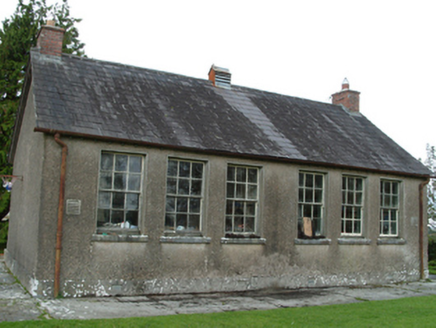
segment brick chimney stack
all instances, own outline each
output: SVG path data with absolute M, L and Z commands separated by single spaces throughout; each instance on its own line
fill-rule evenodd
M 37 38 L 37 47 L 40 48 L 40 53 L 43 54 L 48 55 L 61 56 L 62 52 L 63 38 L 64 38 L 65 30 L 61 28 L 55 26 L 55 22 L 52 20 L 48 20 L 46 25 L 42 26 Z
M 341 104 L 347 108 L 352 112 L 359 112 L 360 92 L 351 90 L 349 88 L 349 82 L 348 82 L 347 78 L 345 78 L 342 84 L 342 90 L 332 95 L 332 103 L 336 105 L 337 105 Z

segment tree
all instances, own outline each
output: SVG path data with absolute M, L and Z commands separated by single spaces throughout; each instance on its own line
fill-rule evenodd
M 436 220 L 436 179 L 431 179 L 427 187 L 427 195 L 428 203 L 427 207 L 428 219 Z M 427 151 L 427 157 L 424 163 L 432 172 L 436 172 L 436 150 L 434 146 L 427 145 L 426 149 Z
M 63 52 L 79 56 L 84 56 L 84 44 L 80 42 L 78 38 L 79 34 L 75 24 L 81 21 L 81 19 L 71 18 L 68 0 L 63 0 L 61 5 L 57 4 L 48 7 L 45 0 L 28 0 L 25 4 L 23 0 L 19 0 L 15 13 L 10 18 L 3 21 L 0 30 L 0 142 L 0 175 L 12 174 L 12 167 L 8 162 L 8 154 L 17 111 L 24 81 L 26 66 L 28 62 L 30 49 L 36 46 L 37 35 L 41 27 L 49 19 L 54 20 L 57 26 L 65 29 Z M 9 211 L 9 193 L 0 187 L 0 219 Z

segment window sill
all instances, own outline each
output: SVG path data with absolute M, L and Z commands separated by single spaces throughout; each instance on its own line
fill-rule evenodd
M 222 239 L 221 237 L 221 244 L 243 244 L 248 245 L 252 244 L 257 245 L 262 245 L 266 244 L 266 239 L 264 238 L 227 238 L 223 237 Z
M 369 239 L 361 237 L 340 237 L 342 238 L 338 238 L 338 244 L 341 245 L 370 245 L 372 241 Z
M 148 240 L 148 236 L 146 235 L 132 234 L 120 234 L 113 233 L 109 234 L 93 234 L 91 240 L 93 242 L 147 242 Z
M 322 239 L 295 239 L 294 242 L 295 245 L 330 245 L 331 243 L 331 239 L 324 238 Z
M 382 237 L 377 239 L 377 245 L 404 245 L 406 244 L 406 240 L 402 238 L 394 237 L 391 238 L 387 237 Z
M 160 242 L 163 243 L 175 243 L 194 244 L 210 244 L 211 240 L 211 238 L 210 237 L 192 236 L 161 236 L 160 238 Z

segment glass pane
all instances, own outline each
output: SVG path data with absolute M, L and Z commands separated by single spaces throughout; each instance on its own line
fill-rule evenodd
M 115 224 L 120 223 L 124 221 L 124 212 L 122 211 L 113 210 L 111 214 L 111 222 Z
M 314 218 L 313 221 L 313 230 L 315 234 L 316 235 L 320 235 L 321 233 L 321 220 L 319 219 Z
M 346 220 L 345 223 L 345 232 L 348 233 L 352 233 L 352 221 L 348 220 Z
M 171 214 L 166 214 L 165 219 L 165 230 L 174 230 L 175 220 L 175 215 Z
M 299 191 L 299 202 L 304 202 L 304 189 L 300 188 Z
M 177 168 L 178 162 L 173 160 L 169 160 L 168 163 L 168 167 L 167 172 L 168 176 L 175 177 L 177 177 Z
M 129 167 L 129 171 L 131 172 L 135 172 L 140 173 L 142 170 L 142 158 L 138 156 L 130 156 Z
M 187 205 L 187 199 L 185 198 L 177 198 L 177 212 L 181 212 L 186 213 L 188 208 Z
M 115 173 L 114 176 L 114 189 L 117 190 L 126 190 L 127 182 L 127 175 L 123 173 Z
M 112 208 L 119 208 L 123 209 L 124 208 L 125 194 L 123 193 L 113 193 L 112 196 Z
M 133 210 L 137 210 L 139 207 L 139 195 L 137 194 L 130 194 L 130 193 L 126 195 L 126 209 Z
M 392 207 L 397 207 L 398 205 L 398 196 L 392 196 Z
M 347 190 L 347 178 L 343 177 L 342 180 L 342 188 L 343 190 Z
M 245 221 L 245 225 L 244 228 L 245 232 L 254 232 L 255 230 L 255 221 L 254 217 L 246 217 Z
M 233 231 L 232 224 L 232 218 L 231 216 L 227 216 L 226 219 L 226 224 L 225 231 L 227 232 L 231 232 Z
M 112 154 L 107 153 L 103 153 L 101 157 L 101 169 L 104 170 L 112 171 L 113 169 L 113 159 L 114 155 Z
M 312 217 L 312 206 L 308 205 L 304 205 L 303 208 L 303 217 L 313 218 Z
M 247 203 L 246 205 L 246 209 L 245 213 L 246 215 L 255 216 L 255 203 Z
M 200 206 L 201 202 L 200 199 L 195 198 L 191 198 L 189 204 L 189 212 L 192 213 L 200 213 Z
M 390 231 L 391 229 L 390 233 L 396 235 L 397 233 L 397 226 L 396 222 L 391 222 L 390 227 Z
M 384 206 L 389 207 L 391 206 L 390 197 L 391 196 L 385 196 L 384 199 Z
M 245 184 L 237 184 L 236 187 L 236 198 L 241 198 L 245 199 L 246 195 L 246 188 Z
M 246 198 L 251 199 L 257 199 L 257 185 L 248 185 L 248 197 Z
M 168 178 L 167 181 L 167 194 L 176 194 L 176 190 L 177 180 L 174 178 Z
M 102 172 L 100 174 L 100 188 L 103 189 L 112 189 L 112 173 L 108 173 Z
M 342 194 L 342 204 L 347 204 L 347 192 L 343 191 Z
M 227 198 L 234 198 L 235 196 L 235 184 L 233 183 L 227 183 Z
M 313 218 L 321 218 L 322 210 L 321 206 L 313 206 L 313 214 L 312 212 Z
M 357 178 L 356 181 L 356 190 L 359 191 L 363 191 L 363 179 L 359 178 Z
M 323 176 L 321 175 L 316 175 L 315 178 L 315 187 L 321 189 L 323 188 Z
M 238 216 L 234 218 L 234 231 L 237 232 L 243 232 L 244 229 L 243 218 L 244 217 Z
M 115 171 L 123 171 L 123 172 L 127 171 L 127 167 L 128 157 L 127 155 L 116 155 L 115 158 Z
M 313 182 L 313 175 L 311 174 L 305 174 L 305 186 L 308 187 L 313 187 L 314 183 Z
M 315 202 L 318 203 L 322 203 L 322 190 L 315 190 Z
M 361 192 L 356 192 L 356 196 L 355 194 L 356 198 L 355 203 L 357 205 L 362 205 L 363 201 L 363 193 Z
M 305 192 L 305 202 L 309 202 L 309 203 L 313 202 L 313 194 L 312 189 L 306 189 Z
M 187 179 L 179 179 L 178 194 L 181 195 L 188 195 L 189 193 L 189 180 Z
M 201 163 L 192 163 L 192 177 L 195 178 L 202 179 L 203 175 L 203 164 Z
M 140 189 L 141 179 L 141 175 L 133 174 L 135 175 L 130 174 L 128 178 L 128 190 L 135 191 L 139 191 Z
M 304 186 L 304 175 L 303 173 L 299 173 L 299 185 L 300 187 Z
M 187 215 L 185 214 L 177 214 L 176 217 L 176 224 L 177 228 L 175 228 L 179 231 L 184 230 L 187 228 Z
M 99 192 L 99 196 L 98 207 L 101 208 L 110 208 L 111 200 L 111 193 L 109 192 Z
M 179 176 L 182 177 L 190 177 L 190 162 L 179 161 Z
M 354 233 L 359 234 L 361 233 L 361 221 L 354 221 Z
M 229 166 L 227 172 L 227 181 L 235 181 L 235 167 Z
M 398 195 L 399 192 L 398 187 L 399 184 L 397 182 L 393 182 L 392 185 L 392 193 L 396 195 Z
M 359 207 L 354 207 L 354 218 L 360 220 L 361 218 L 361 208 Z
M 384 182 L 384 193 L 389 194 L 391 191 L 391 184 L 388 182 Z
M 226 206 L 226 214 L 233 214 L 233 201 L 227 201 Z
M 167 197 L 166 200 L 166 212 L 175 212 L 175 208 L 176 198 L 174 197 Z
M 244 214 L 244 202 L 234 202 L 234 208 L 235 214 L 242 215 Z
M 346 206 L 345 211 L 345 218 L 349 218 L 349 219 L 353 218 L 353 214 L 352 207 L 348 206 Z
M 354 179 L 352 178 L 348 178 L 348 190 L 353 191 L 355 186 L 354 185 Z
M 246 169 L 244 168 L 238 167 L 236 173 L 236 180 L 239 182 L 246 182 Z
M 248 182 L 253 183 L 257 183 L 257 178 L 258 180 L 257 176 L 258 170 L 256 169 L 248 169 Z
M 129 222 L 130 224 L 130 228 L 137 228 L 138 226 L 138 211 L 127 211 L 126 214 L 126 222 Z
M 200 224 L 200 216 L 198 215 L 189 215 L 189 220 L 188 229 L 192 231 L 192 230 L 197 231 L 199 230 Z
M 201 189 L 202 191 L 202 181 L 200 180 L 192 180 L 191 182 L 191 186 L 190 195 L 196 195 L 198 196 L 202 194 Z
M 395 210 L 391 210 L 390 212 L 391 216 L 390 218 L 392 221 L 396 221 L 397 219 L 397 211 Z
M 106 225 L 104 224 L 110 222 L 110 210 L 106 209 L 100 209 L 98 210 L 97 219 L 97 226 L 100 227 Z
M 389 234 L 389 223 L 387 222 L 383 222 L 382 225 L 382 234 Z

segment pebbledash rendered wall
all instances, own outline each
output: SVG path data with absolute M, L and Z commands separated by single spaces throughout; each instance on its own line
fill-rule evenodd
M 64 216 L 61 263 L 61 294 L 66 297 L 174 293 L 225 291 L 240 291 L 265 288 L 298 288 L 302 287 L 377 284 L 392 282 L 418 280 L 420 276 L 418 216 L 419 212 L 418 186 L 422 180 L 407 177 L 258 160 L 244 159 L 98 141 L 60 136 L 68 146 L 67 172 L 65 196 L 66 200 L 81 200 L 80 214 Z M 37 199 L 18 205 L 16 200 L 24 194 L 24 189 L 14 190 L 13 206 L 16 213 L 11 215 L 11 227 L 15 234 L 29 234 L 27 223 L 34 220 L 40 224 L 32 223 L 32 256 L 37 256 L 30 270 L 19 265 L 27 256 L 17 249 L 22 238 L 16 238 L 8 246 L 6 262 L 34 296 L 53 296 L 53 286 L 61 149 L 52 136 L 32 132 L 32 137 L 40 140 L 42 177 L 37 181 L 42 191 L 34 197 L 40 197 L 40 206 Z M 101 151 L 109 151 L 144 155 L 144 163 L 139 228 L 142 235 L 133 237 L 96 235 L 96 222 L 99 166 Z M 205 162 L 202 216 L 202 237 L 172 237 L 164 234 L 164 227 L 167 161 L 172 157 Z M 261 239 L 245 240 L 224 238 L 227 164 L 253 165 L 260 169 L 257 232 Z M 300 171 L 325 173 L 324 204 L 325 240 L 297 240 L 298 175 Z M 363 177 L 365 182 L 363 238 L 341 237 L 341 184 L 343 174 Z M 379 238 L 380 199 L 379 192 L 381 178 L 400 180 L 401 200 L 398 238 Z M 32 206 L 26 210 L 16 211 L 19 206 Z M 27 156 L 17 152 L 17 161 Z M 25 182 L 29 172 L 23 168 Z M 17 172 L 21 166 L 15 166 Z

